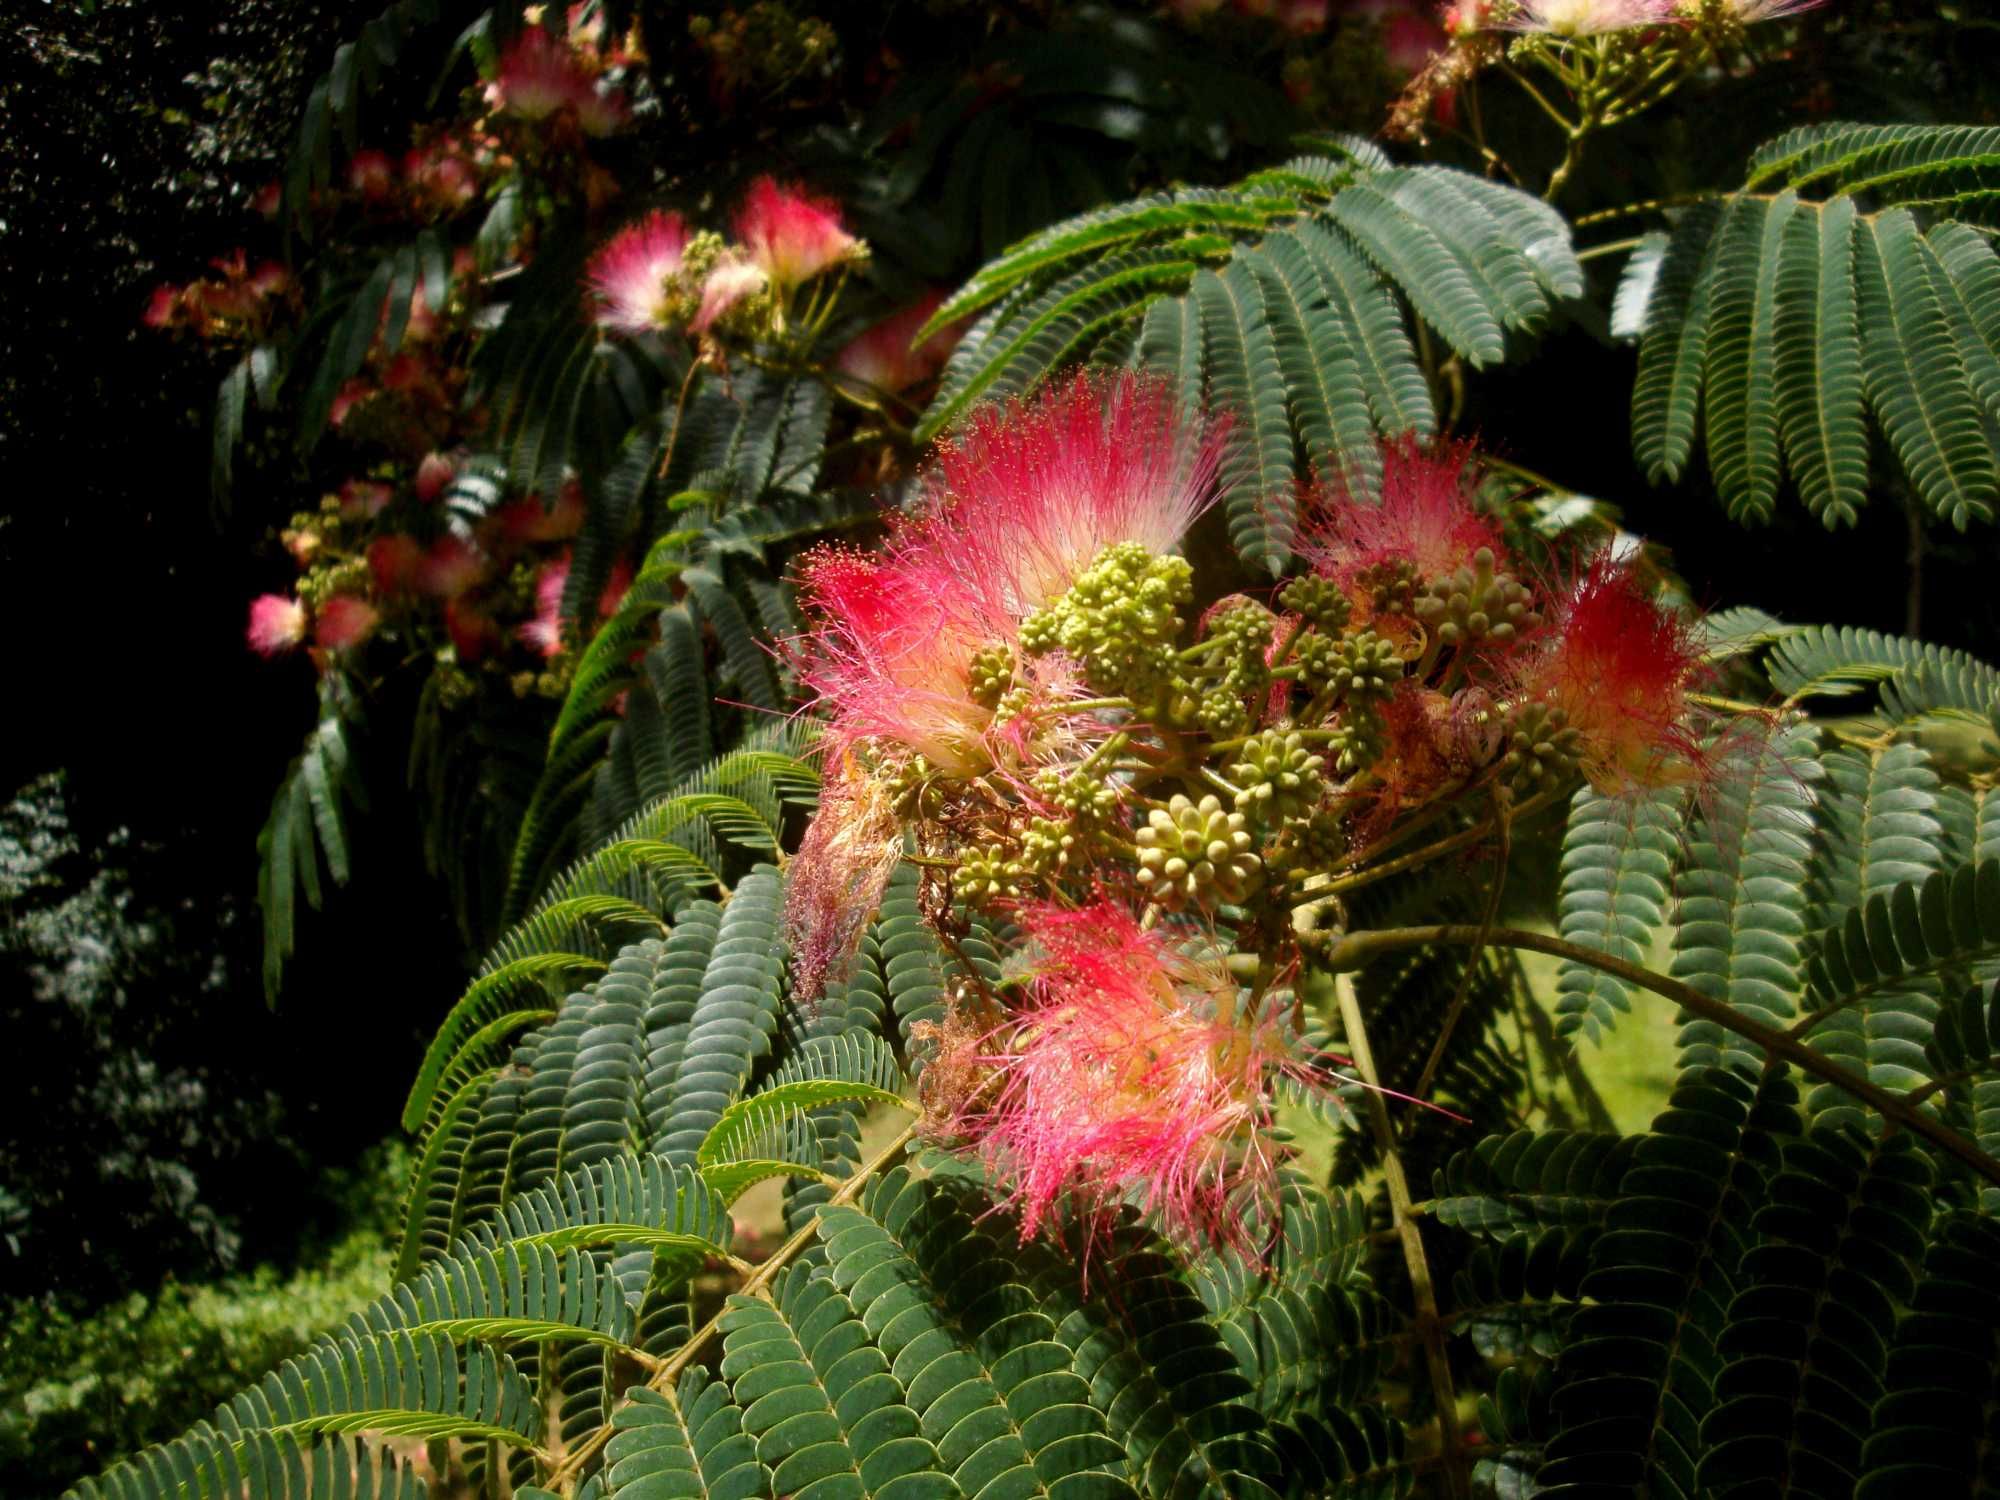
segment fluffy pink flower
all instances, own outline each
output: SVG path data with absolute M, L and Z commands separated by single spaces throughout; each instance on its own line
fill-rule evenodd
M 539 121 L 553 117 L 591 87 L 591 81 L 578 64 L 570 49 L 555 40 L 541 26 L 525 26 L 500 59 L 494 80 L 488 87 L 488 101 L 504 112 L 524 120 Z
M 379 514 L 393 498 L 393 489 L 387 484 L 350 478 L 341 485 L 338 495 L 342 516 L 350 518 L 371 518 Z
M 329 426 L 338 429 L 342 427 L 355 408 L 375 393 L 375 386 L 364 377 L 356 376 L 343 383 L 330 405 L 328 418 Z
M 253 600 L 250 606 L 246 638 L 251 649 L 263 656 L 274 657 L 295 649 L 305 638 L 307 627 L 307 613 L 304 605 L 294 598 L 266 593 Z
M 448 214 L 469 204 L 478 194 L 477 176 L 472 165 L 457 153 L 455 143 L 447 138 L 428 147 L 416 148 L 405 155 L 403 166 L 404 174 L 423 203 L 434 210 Z
M 865 772 L 850 755 L 840 757 L 838 773 L 826 776 L 817 812 L 787 870 L 785 919 L 792 952 L 793 998 L 804 1005 L 818 999 L 828 978 L 843 978 L 902 854 L 904 832 L 888 787 Z
M 1687 621 L 1655 602 L 1630 565 L 1606 552 L 1598 555 L 1560 598 L 1552 628 L 1536 640 L 1533 651 L 1516 665 L 1512 686 L 1521 698 L 1561 712 L 1580 737 L 1582 766 L 1594 786 L 1607 793 L 1700 779 L 1711 761 L 1691 723 L 1688 696 L 1701 661 L 1701 650 Z
M 786 292 L 851 256 L 859 243 L 844 230 L 837 206 L 766 176 L 754 181 L 734 220 L 735 233 L 753 263 L 780 289 Z
M 989 615 L 1019 619 L 1061 596 L 1108 546 L 1134 541 L 1156 556 L 1172 551 L 1195 518 L 1216 499 L 1224 423 L 1204 423 L 1182 410 L 1166 383 L 1128 373 L 1112 376 L 1086 371 L 1053 382 L 1031 401 L 983 405 L 967 419 L 959 437 L 939 449 L 930 478 L 922 521 L 941 560 L 955 573 L 958 586 Z
M 181 308 L 181 289 L 171 285 L 162 285 L 155 288 L 149 298 L 147 309 L 143 317 L 144 326 L 156 329 L 163 329 L 171 326 L 175 322 Z
M 690 331 L 698 334 L 706 332 L 721 318 L 745 299 L 762 291 L 769 281 L 764 270 L 730 251 L 725 251 L 712 266 L 704 280 L 697 310 L 689 322 Z
M 419 502 L 434 502 L 455 477 L 456 469 L 452 460 L 433 450 L 420 461 L 414 480 L 414 492 Z
M 572 554 L 565 552 L 543 566 L 536 582 L 536 615 L 519 629 L 520 638 L 546 658 L 552 658 L 564 651 L 562 604 L 572 564 Z M 630 586 L 632 574 L 629 564 L 621 560 L 613 569 L 598 602 L 599 616 L 609 618 Z
M 1284 1021 L 1239 1016 L 1236 984 L 1218 961 L 1188 958 L 1163 931 L 1144 931 L 1126 910 L 1101 897 L 1078 911 L 1037 904 L 1020 912 L 1020 924 L 1042 955 L 1031 970 L 1027 1008 L 983 1037 L 961 1039 L 953 1057 L 950 1032 L 937 1063 L 962 1094 L 944 1102 L 941 1134 L 968 1144 L 1009 1191 L 1024 1240 L 1074 1214 L 1090 1232 L 1128 1201 L 1157 1218 L 1168 1235 L 1192 1249 L 1243 1238 L 1244 1197 L 1270 1197 L 1275 1166 L 1262 1133 L 1271 1119 L 1264 1081 L 1274 1069 L 1305 1070 L 1290 1062 Z
M 380 619 L 379 611 L 363 599 L 350 595 L 338 595 L 328 600 L 318 611 L 314 620 L 314 636 L 316 644 L 322 648 L 335 651 L 350 649 L 364 642 L 374 631 Z
M 1393 561 L 1408 561 L 1422 578 L 1440 577 L 1470 563 L 1478 549 L 1489 548 L 1502 560 L 1506 554 L 1498 522 L 1474 509 L 1472 493 L 1478 477 L 1470 444 L 1446 444 L 1427 449 L 1411 436 L 1382 445 L 1383 474 L 1379 501 L 1352 493 L 1340 482 L 1324 483 L 1307 499 L 1299 549 L 1317 571 L 1344 584 L 1363 570 Z
M 1672 21 L 1672 0 L 1510 0 L 1494 6 L 1489 24 L 1505 30 L 1568 37 L 1592 35 L 1657 25 Z
M 946 325 L 917 346 L 913 338 L 945 299 L 942 290 L 929 292 L 917 302 L 868 329 L 848 343 L 835 358 L 838 371 L 887 392 L 898 393 L 932 378 L 942 367 L 963 330 L 960 324 Z
M 678 214 L 655 211 L 618 231 L 592 258 L 587 271 L 587 282 L 597 305 L 597 323 L 632 334 L 665 327 L 672 302 L 669 283 L 680 271 L 689 235 L 686 224 Z
M 616 134 L 627 128 L 631 122 L 631 107 L 622 94 L 599 84 L 593 84 L 578 93 L 573 102 L 579 126 L 585 135 L 594 138 L 601 138 Z
M 800 598 L 814 627 L 795 657 L 801 680 L 829 716 L 829 756 L 841 756 L 862 740 L 884 741 L 921 755 L 947 775 L 972 776 L 992 765 L 992 709 L 974 700 L 970 674 L 977 652 L 1011 638 L 1007 622 L 965 612 L 947 571 L 919 548 L 902 547 L 892 538 L 888 557 L 879 560 L 842 547 L 823 547 L 810 552 L 800 567 Z

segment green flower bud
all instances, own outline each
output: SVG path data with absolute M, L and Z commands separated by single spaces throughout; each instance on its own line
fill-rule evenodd
M 1351 774 L 1368 769 L 1380 758 L 1386 747 L 1386 728 L 1380 713 L 1370 704 L 1354 704 L 1347 708 L 1328 745 L 1336 756 L 1336 767 L 1343 773 Z
M 1563 710 L 1532 702 L 1518 706 L 1509 718 L 1501 770 L 1523 789 L 1532 790 L 1560 783 L 1576 773 L 1583 747 L 1581 731 L 1569 725 Z
M 1413 611 L 1444 645 L 1455 647 L 1487 639 L 1505 643 L 1541 623 L 1541 616 L 1534 610 L 1532 593 L 1509 574 L 1496 572 L 1493 550 L 1483 547 L 1475 553 L 1471 565 L 1460 568 L 1448 576 L 1430 581 L 1413 601 Z
M 1344 628 L 1351 614 L 1351 603 L 1332 580 L 1314 575 L 1308 575 L 1289 582 L 1280 596 L 1281 603 L 1290 611 L 1304 617 L 1311 625 L 1328 634 L 1336 634 Z
M 1307 812 L 1323 793 L 1325 757 L 1309 752 L 1300 733 L 1270 730 L 1248 739 L 1225 774 L 1240 790 L 1235 800 L 1237 808 L 1270 825 Z
M 1080 858 L 1081 844 L 1074 827 L 1055 821 L 1038 819 L 1033 821 L 1021 838 L 1022 851 L 1015 865 L 1021 877 L 1045 877 L 1058 875 L 1068 869 L 1073 858 Z
M 974 906 L 982 906 L 996 900 L 1012 898 L 1019 894 L 1018 867 L 996 849 L 986 848 L 971 851 L 962 857 L 952 879 L 952 890 L 956 898 Z
M 1176 610 L 1192 600 L 1191 567 L 1184 558 L 1153 556 L 1137 543 L 1121 543 L 1105 549 L 1064 595 L 1023 622 L 1020 638 L 1023 651 L 1038 653 L 1060 650 L 1077 661 L 1093 691 L 1143 700 L 1157 696 L 1171 678 L 1175 643 L 1183 623 Z
M 1134 837 L 1138 847 L 1138 881 L 1145 896 L 1170 910 L 1177 910 L 1190 902 L 1240 901 L 1253 886 L 1262 870 L 1242 813 L 1224 812 L 1218 798 L 1210 794 L 1197 803 L 1182 795 L 1174 795 L 1166 808 L 1153 808 Z
M 1080 771 L 1068 773 L 1052 768 L 1037 773 L 1032 784 L 1038 795 L 1074 818 L 1100 819 L 1110 815 L 1118 806 L 1118 792 L 1102 774 Z
M 1012 651 L 1006 644 L 997 644 L 982 649 L 974 655 L 969 672 L 971 696 L 975 702 L 989 709 L 996 709 L 1013 684 L 1014 666 Z
M 1335 639 L 1313 633 L 1301 638 L 1294 650 L 1303 683 L 1316 692 L 1324 690 L 1340 700 L 1359 705 L 1386 699 L 1404 675 L 1404 663 L 1394 643 L 1366 629 L 1355 634 Z

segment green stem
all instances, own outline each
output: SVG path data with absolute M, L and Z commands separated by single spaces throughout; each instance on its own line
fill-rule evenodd
M 1421 1340 L 1438 1414 L 1440 1449 L 1448 1454 L 1456 1451 L 1457 1402 L 1432 1275 L 1422 1243 L 1420 1227 L 1413 1213 L 1407 1176 L 1396 1147 L 1395 1130 L 1388 1113 L 1351 974 L 1337 974 L 1336 993 L 1348 1053 L 1367 1088 L 1364 1093 L 1370 1124 L 1380 1149 L 1393 1218 L 1412 1285 L 1416 1331 Z M 1466 1494 L 1463 1468 L 1456 1462 L 1445 1465 L 1449 1492 L 1454 1498 Z
M 1519 929 L 1497 928 L 1487 931 L 1475 924 L 1441 924 L 1353 933 L 1337 945 L 1327 960 L 1329 967 L 1349 970 L 1362 966 L 1378 953 L 1439 944 L 1470 945 L 1489 943 L 1552 955 L 1610 974 L 1632 986 L 1671 1000 L 1696 1017 L 1708 1020 L 1868 1104 L 1883 1117 L 1924 1138 L 1990 1182 L 2000 1186 L 2000 1162 L 1896 1093 L 1890 1093 L 1780 1030 L 1747 1017 L 1730 1006 L 1683 983 L 1640 966 L 1549 935 Z

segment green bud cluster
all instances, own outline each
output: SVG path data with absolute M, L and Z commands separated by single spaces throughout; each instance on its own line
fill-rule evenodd
M 1136 877 L 1146 897 L 1173 911 L 1191 902 L 1240 901 L 1250 891 L 1261 870 L 1261 862 L 1251 850 L 1252 842 L 1243 813 L 1225 812 L 1218 798 L 1210 794 L 1197 803 L 1177 793 L 1164 808 L 1153 808 L 1136 835 L 1139 868 Z
M 1380 714 L 1372 704 L 1351 704 L 1344 713 L 1329 742 L 1329 748 L 1335 753 L 1337 769 L 1344 773 L 1353 773 L 1368 769 L 1380 758 L 1386 748 L 1386 727 Z
M 1280 601 L 1286 609 L 1305 618 L 1311 625 L 1327 635 L 1337 634 L 1345 627 L 1351 614 L 1351 603 L 1332 580 L 1315 575 L 1308 575 L 1294 580 L 1285 587 L 1280 596 Z
M 1357 707 L 1385 699 L 1404 675 L 1404 663 L 1394 643 L 1367 629 L 1345 637 L 1331 638 L 1314 633 L 1303 636 L 1293 649 L 1303 683 Z
M 1224 667 L 1221 678 L 1207 680 L 1201 688 L 1195 716 L 1202 728 L 1219 737 L 1235 738 L 1248 730 L 1254 705 L 1262 703 L 1271 682 L 1267 658 L 1275 634 L 1275 619 L 1268 610 L 1251 599 L 1240 599 L 1219 610 L 1207 624 L 1203 639 L 1210 662 Z
M 1106 777 L 1096 772 L 1081 769 L 1066 773 L 1056 767 L 1037 772 L 1033 780 L 1033 788 L 1040 797 L 1075 818 L 1100 819 L 1115 813 L 1118 803 L 1118 792 Z
M 1021 648 L 1030 652 L 1062 651 L 1078 662 L 1090 687 L 1099 693 L 1129 696 L 1136 702 L 1155 698 L 1171 679 L 1175 643 L 1183 623 L 1176 610 L 1192 600 L 1191 567 L 1184 558 L 1153 556 L 1137 543 L 1121 543 L 1105 549 L 1060 599 L 1029 616 L 1020 629 Z
M 1367 567 L 1356 574 L 1352 584 L 1356 589 L 1367 593 L 1372 602 L 1374 615 L 1381 616 L 1409 613 L 1412 607 L 1417 583 L 1417 569 L 1409 559 L 1392 559 Z
M 1563 710 L 1532 702 L 1520 705 L 1512 715 L 1506 738 L 1507 751 L 1502 761 L 1502 771 L 1525 789 L 1551 785 L 1566 779 L 1578 769 L 1583 739 L 1578 729 L 1569 725 Z
M 1243 745 L 1225 775 L 1240 789 L 1235 800 L 1237 808 L 1271 825 L 1306 814 L 1319 799 L 1324 789 L 1324 756 L 1309 752 L 1300 734 L 1272 729 L 1251 738 Z
M 1534 610 L 1531 592 L 1508 573 L 1496 572 L 1494 552 L 1484 546 L 1475 553 L 1470 566 L 1462 566 L 1448 576 L 1428 582 L 1413 603 L 1415 616 L 1427 625 L 1442 644 L 1454 647 L 1487 639 L 1504 643 L 1541 623 L 1541 616 Z
M 1018 867 L 996 848 L 974 849 L 962 857 L 953 876 L 952 886 L 954 897 L 976 906 L 1019 895 Z
M 970 694 L 974 702 L 990 710 L 998 708 L 1013 686 L 1014 662 L 1011 649 L 1003 643 L 983 648 L 974 655 L 969 670 Z
M 1194 716 L 1196 723 L 1210 735 L 1223 739 L 1237 738 L 1248 731 L 1250 720 L 1249 711 L 1242 696 L 1225 684 L 1204 690 L 1196 702 Z
M 917 821 L 936 816 L 943 809 L 944 795 L 938 784 L 938 776 L 925 757 L 918 753 L 896 768 L 888 778 L 888 789 L 896 816 L 907 821 Z
M 1035 819 L 1021 837 L 1021 853 L 1014 867 L 1018 877 L 1046 877 L 1058 875 L 1069 867 L 1073 858 L 1080 857 L 1081 847 L 1078 834 L 1072 826 L 1053 820 Z

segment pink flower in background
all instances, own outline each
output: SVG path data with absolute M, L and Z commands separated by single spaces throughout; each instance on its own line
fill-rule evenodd
M 689 235 L 687 226 L 678 214 L 654 211 L 620 230 L 592 257 L 585 277 L 597 305 L 597 324 L 632 334 L 665 327 L 671 303 L 669 283 L 680 271 Z
M 585 504 L 580 486 L 572 479 L 563 485 L 552 508 L 545 506 L 539 496 L 532 495 L 507 503 L 494 514 L 500 532 L 508 541 L 516 543 L 542 543 L 563 540 L 574 536 L 580 529 L 585 516 Z
M 295 649 L 305 638 L 307 627 L 307 613 L 304 605 L 294 598 L 266 593 L 253 600 L 250 606 L 246 638 L 251 649 L 263 656 L 274 657 Z
M 1052 382 L 1031 401 L 987 404 L 968 417 L 958 438 L 938 449 L 921 524 L 934 533 L 933 548 L 962 591 L 992 617 L 1020 619 L 1062 595 L 1108 546 L 1132 541 L 1157 556 L 1173 550 L 1196 517 L 1219 497 L 1219 463 L 1227 426 L 1184 412 L 1165 382 L 1128 373 L 1112 376 L 1086 371 Z
M 414 479 L 414 492 L 419 501 L 429 503 L 435 501 L 456 476 L 456 469 L 452 460 L 434 450 L 421 460 Z
M 356 376 L 343 383 L 329 406 L 328 425 L 337 429 L 342 428 L 354 409 L 375 393 L 375 386 L 364 377 Z
M 1167 1234 L 1191 1250 L 1243 1240 L 1245 1197 L 1272 1194 L 1275 1166 L 1262 1133 L 1269 1121 L 1265 1076 L 1288 1065 L 1284 1022 L 1237 1016 L 1237 986 L 1218 961 L 1189 958 L 1163 930 L 1145 931 L 1125 909 L 1102 897 L 1079 910 L 1038 903 L 1021 910 L 1018 921 L 1041 955 L 1030 969 L 1028 1007 L 985 1036 L 962 1039 L 960 1056 L 939 1058 L 947 1071 L 975 1081 L 962 1099 L 952 1102 L 939 1133 L 968 1145 L 1007 1188 L 1023 1242 L 1072 1213 L 1094 1234 L 1126 1201 L 1157 1217 Z
M 460 598 L 447 601 L 445 608 L 445 625 L 458 659 L 463 664 L 474 664 L 502 643 L 502 636 L 498 624 L 481 609 Z
M 891 393 L 898 393 L 929 380 L 939 372 L 962 332 L 962 324 L 947 325 L 913 348 L 913 338 L 945 299 L 943 291 L 931 291 L 908 307 L 872 327 L 849 342 L 836 357 L 836 368 L 844 374 Z
M 759 266 L 743 259 L 732 251 L 725 251 L 710 269 L 703 282 L 698 308 L 689 323 L 690 331 L 698 334 L 707 332 L 717 321 L 745 299 L 762 291 L 768 283 L 766 273 Z
M 415 591 L 423 570 L 425 555 L 422 546 L 407 534 L 393 533 L 375 538 L 367 547 L 366 558 L 376 591 L 380 594 L 390 595 Z
M 569 49 L 537 25 L 525 26 L 500 58 L 495 76 L 487 90 L 488 102 L 508 114 L 529 121 L 546 120 L 572 104 L 591 84 Z
M 486 559 L 472 543 L 453 534 L 438 538 L 424 554 L 416 573 L 416 585 L 419 591 L 439 599 L 453 599 L 481 580 L 486 568 Z
M 843 978 L 902 854 L 904 837 L 893 794 L 884 783 L 866 774 L 850 756 L 841 756 L 837 775 L 830 768 L 821 792 L 819 809 L 787 870 L 785 922 L 792 953 L 793 999 L 805 1005 L 817 999 L 829 978 Z
M 145 326 L 156 329 L 166 329 L 175 322 L 181 307 L 181 289 L 171 285 L 160 285 L 151 293 L 143 320 Z
M 519 629 L 519 637 L 546 658 L 552 658 L 564 651 L 562 605 L 572 565 L 572 554 L 565 552 L 542 566 L 536 582 L 536 616 Z M 629 588 L 632 576 L 630 565 L 621 559 L 614 567 L 598 602 L 599 617 L 610 618 Z
M 447 138 L 426 147 L 415 148 L 405 155 L 403 166 L 404 174 L 420 199 L 429 207 L 439 212 L 450 213 L 469 204 L 478 194 L 478 180 L 472 165 L 457 153 L 456 143 Z
M 850 257 L 859 244 L 844 228 L 837 206 L 793 186 L 782 186 L 767 175 L 754 181 L 735 217 L 734 230 L 752 262 L 784 293 Z
M 349 189 L 371 202 L 380 202 L 391 193 L 395 185 L 395 168 L 389 157 L 381 151 L 369 149 L 357 152 L 349 159 L 347 177 Z
M 317 612 L 314 621 L 314 637 L 317 645 L 328 650 L 347 650 L 359 645 L 373 633 L 380 620 L 380 612 L 364 600 L 350 595 L 338 595 L 328 600 Z
M 627 128 L 631 122 L 631 109 L 624 97 L 615 91 L 594 84 L 578 94 L 573 103 L 579 125 L 585 135 L 594 138 L 601 138 L 616 134 Z
M 276 179 L 264 185 L 253 197 L 250 206 L 252 212 L 265 219 L 275 219 L 282 205 L 283 197 L 282 183 Z
M 1283 0 L 1278 9 L 1277 19 L 1281 27 L 1291 35 L 1300 36 L 1315 34 L 1324 30 L 1328 19 L 1329 0 Z

